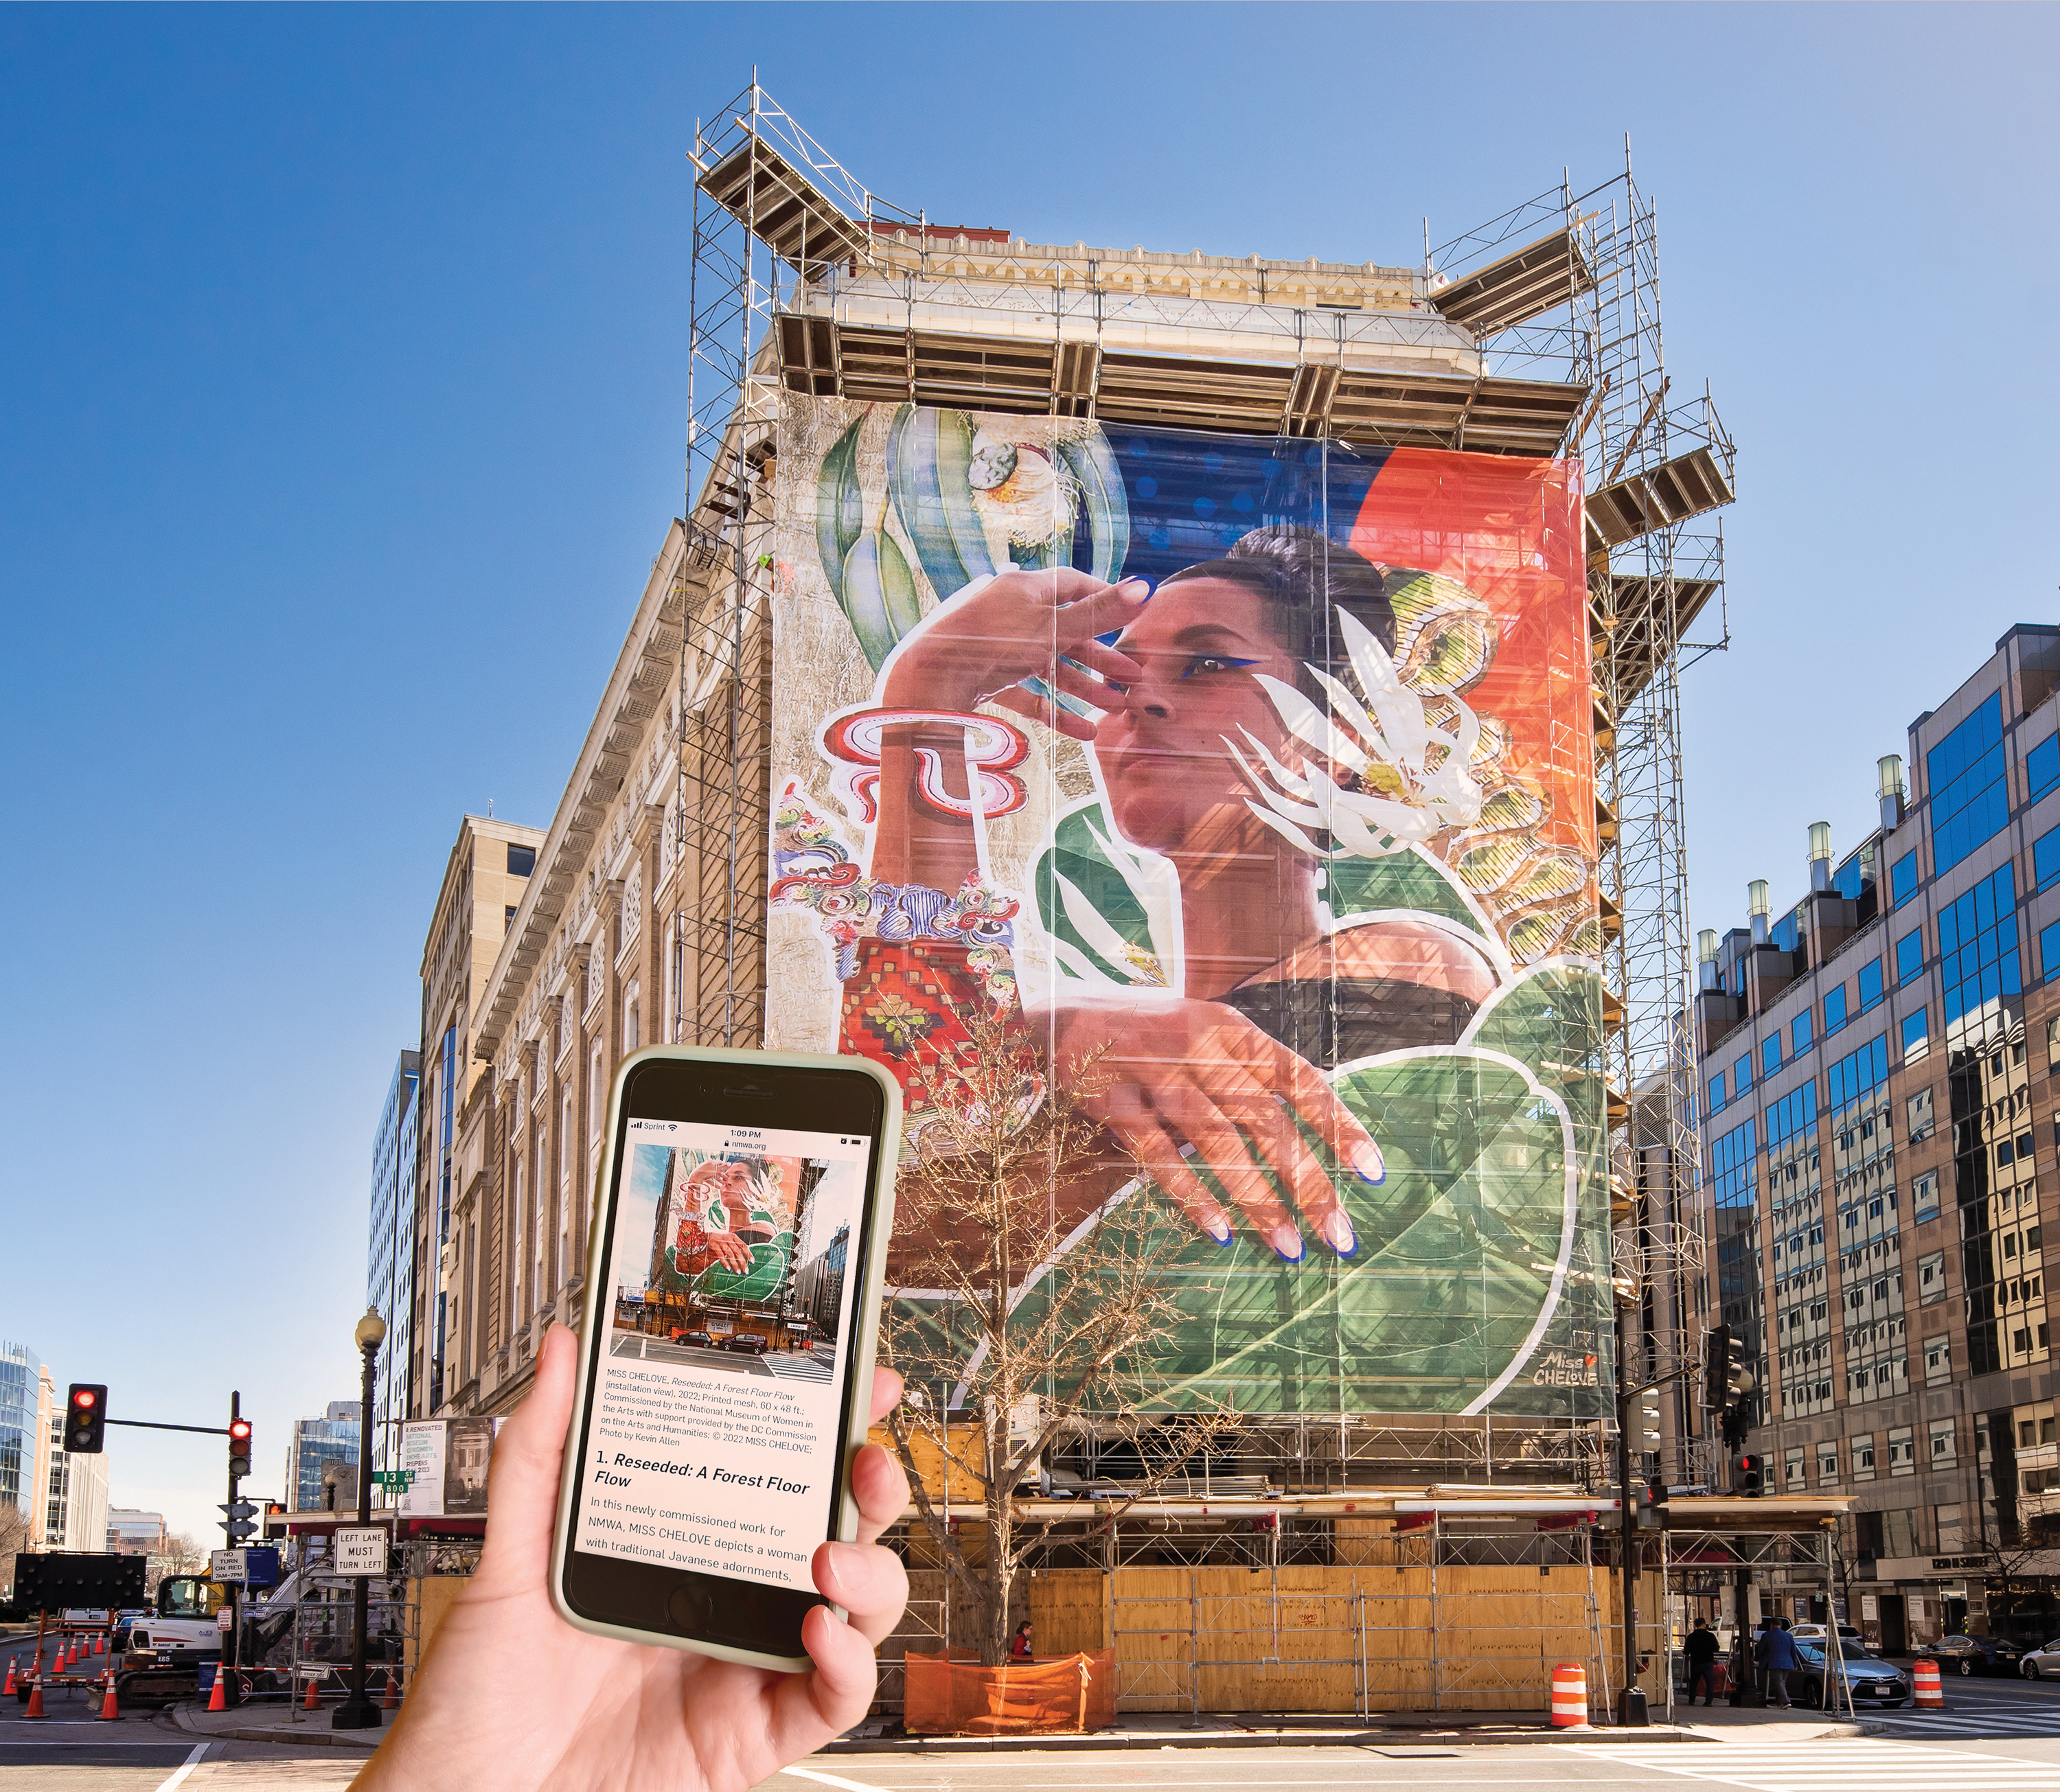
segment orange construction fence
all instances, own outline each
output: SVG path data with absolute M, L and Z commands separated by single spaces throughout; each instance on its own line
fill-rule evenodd
M 1116 1678 L 1112 1650 L 1104 1650 L 992 1668 L 936 1654 L 908 1653 L 905 1658 L 904 1726 L 908 1733 L 924 1734 L 993 1734 L 1084 1731 L 1112 1726 L 1115 1720 Z

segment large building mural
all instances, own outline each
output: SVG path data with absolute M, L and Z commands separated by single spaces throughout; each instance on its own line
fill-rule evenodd
M 1155 1367 L 1168 1406 L 1224 1402 L 1253 1413 L 1602 1414 L 1611 1377 L 1593 732 L 1577 472 L 1563 462 L 1145 429 L 787 395 L 777 455 L 768 1046 L 870 1055 L 910 1080 L 926 1056 L 956 1049 L 968 1004 L 1008 1005 L 1050 1077 L 1100 1054 L 1088 1104 L 1108 1143 L 1101 1171 L 1055 1194 L 1071 1211 L 1173 1231 L 1182 1319 Z

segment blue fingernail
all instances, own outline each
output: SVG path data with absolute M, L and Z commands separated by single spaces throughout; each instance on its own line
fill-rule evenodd
M 1359 1179 L 1371 1185 L 1377 1185 L 1384 1181 L 1385 1171 L 1384 1159 L 1376 1147 L 1369 1142 L 1355 1147 L 1351 1155 L 1351 1167 Z
M 1284 1224 L 1275 1227 L 1268 1235 L 1269 1243 L 1284 1263 L 1295 1263 L 1302 1261 L 1306 1253 L 1306 1243 L 1293 1227 Z M 1293 1236 L 1295 1247 L 1292 1255 L 1283 1249 L 1280 1240 L 1284 1236 Z

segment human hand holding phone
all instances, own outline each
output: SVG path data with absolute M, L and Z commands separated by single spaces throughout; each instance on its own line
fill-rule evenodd
M 848 1622 L 823 1606 L 809 1611 L 800 1634 L 812 1668 L 793 1674 L 585 1634 L 561 1618 L 549 1594 L 554 1516 L 574 1395 L 577 1343 L 571 1331 L 553 1326 L 543 1341 L 533 1391 L 503 1429 L 493 1456 L 487 1541 L 481 1565 L 440 1626 L 392 1733 L 352 1785 L 360 1792 L 435 1786 L 440 1791 L 665 1788 L 667 1792 L 742 1792 L 860 1721 L 876 1686 L 874 1650 L 898 1622 L 908 1593 L 901 1562 L 874 1540 L 905 1511 L 909 1493 L 902 1471 L 884 1450 L 867 1444 L 852 1459 L 849 1480 L 859 1518 L 857 1543 L 823 1542 L 811 1559 L 816 1589 L 849 1613 Z M 900 1378 L 883 1368 L 874 1372 L 871 1415 L 876 1422 L 899 1402 Z

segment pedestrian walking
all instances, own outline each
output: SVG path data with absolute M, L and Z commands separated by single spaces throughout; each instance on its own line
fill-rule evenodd
M 1791 1708 L 1787 1684 L 1787 1674 L 1801 1668 L 1801 1661 L 1787 1619 L 1780 1619 L 1763 1634 L 1758 1652 L 1759 1665 L 1764 1671 L 1769 1701 L 1782 1709 Z
M 1691 1706 L 1695 1702 L 1698 1687 L 1702 1689 L 1704 1705 L 1713 1705 L 1715 1689 L 1715 1665 L 1719 1651 L 1719 1640 L 1705 1620 L 1699 1618 L 1686 1640 L 1685 1647 L 1690 1669 L 1687 1702 Z

